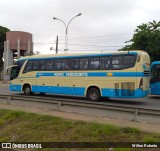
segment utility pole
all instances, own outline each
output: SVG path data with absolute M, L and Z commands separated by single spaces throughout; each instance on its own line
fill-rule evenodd
M 56 42 L 56 54 L 58 54 L 58 37 L 57 35 Z

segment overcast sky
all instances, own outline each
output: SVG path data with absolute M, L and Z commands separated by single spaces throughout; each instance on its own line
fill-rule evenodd
M 68 34 L 69 52 L 89 51 L 93 51 L 106 52 L 112 50 L 116 50 L 123 47 L 125 44 L 124 42 L 129 40 L 132 38 L 134 31 L 138 25 L 149 22 L 154 20 L 159 21 L 160 19 L 160 0 L 0 0 L 0 25 L 8 28 L 12 31 L 24 31 L 33 34 L 34 51 L 40 51 L 42 54 L 47 53 L 56 53 L 52 50 L 51 52 L 50 47 L 53 47 L 55 50 L 55 44 L 56 36 L 59 35 L 59 46 L 60 52 L 63 52 L 65 39 L 65 27 L 63 23 L 57 20 L 53 20 L 53 16 L 62 20 L 63 20 L 67 25 L 71 18 L 82 12 L 82 15 L 73 19 L 69 25 L 68 30 Z

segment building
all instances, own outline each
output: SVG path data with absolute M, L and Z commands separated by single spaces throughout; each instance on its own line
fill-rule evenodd
M 14 63 L 14 59 L 20 58 L 21 56 L 30 55 L 28 54 L 33 54 L 33 49 L 32 34 L 27 32 L 17 31 L 10 31 L 6 33 L 6 41 L 4 43 L 4 74 L 4 81 L 9 80 L 9 76 L 5 73 L 7 67 L 13 65 Z

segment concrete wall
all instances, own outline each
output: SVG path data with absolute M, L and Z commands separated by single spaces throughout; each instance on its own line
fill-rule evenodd
M 16 31 L 10 31 L 6 33 L 6 41 L 4 43 L 4 70 L 3 74 L 4 74 L 3 78 L 5 78 L 2 80 L 9 80 L 10 76 L 6 74 L 6 69 L 9 65 L 10 66 L 14 64 L 14 57 L 19 58 L 22 56 L 24 56 L 25 52 L 27 54 L 33 53 L 33 49 L 32 34 L 26 32 Z

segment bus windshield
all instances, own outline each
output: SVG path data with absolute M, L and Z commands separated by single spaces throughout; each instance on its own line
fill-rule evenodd
M 160 95 L 160 61 L 156 61 L 152 63 L 151 68 L 151 72 L 150 87 L 150 94 L 155 95 Z
M 160 81 L 160 65 L 154 65 L 151 70 L 151 79 L 153 83 L 154 81 L 157 82 L 154 80 L 158 80 L 159 79 Z
M 12 80 L 18 77 L 18 76 L 20 69 L 18 66 L 15 66 L 11 68 L 10 79 L 11 80 Z
M 22 66 L 25 61 L 26 60 L 19 60 L 15 62 L 14 65 L 10 66 L 7 68 L 7 72 L 10 76 L 10 80 L 12 80 L 18 77 L 19 73 L 20 70 Z

